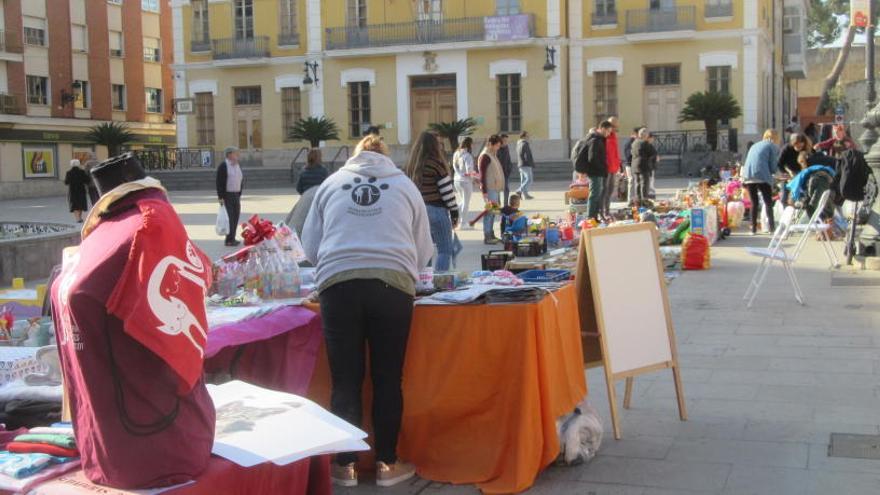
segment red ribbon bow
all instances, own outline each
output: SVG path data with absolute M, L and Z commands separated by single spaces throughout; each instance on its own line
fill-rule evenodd
M 260 219 L 256 214 L 247 222 L 242 224 L 242 237 L 246 246 L 250 246 L 258 244 L 263 241 L 274 237 L 276 230 L 272 222 L 264 219 Z

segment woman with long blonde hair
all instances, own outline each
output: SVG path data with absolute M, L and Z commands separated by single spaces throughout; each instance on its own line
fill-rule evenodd
M 769 129 L 764 132 L 763 140 L 750 148 L 746 158 L 742 173 L 743 181 L 748 191 L 752 205 L 751 212 L 751 234 L 755 235 L 757 231 L 757 224 L 760 213 L 758 206 L 759 192 L 766 208 L 770 232 L 775 231 L 775 221 L 773 211 L 774 200 L 772 195 L 773 175 L 777 172 L 779 135 L 776 130 Z

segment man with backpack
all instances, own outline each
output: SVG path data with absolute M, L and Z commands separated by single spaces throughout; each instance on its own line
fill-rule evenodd
M 606 138 L 614 128 L 610 122 L 605 121 L 600 124 L 598 128 L 592 131 L 583 141 L 579 142 L 572 154 L 576 156 L 574 162 L 574 168 L 576 173 L 587 176 L 590 180 L 590 191 L 588 201 L 588 217 L 597 221 L 601 220 L 599 215 L 602 210 L 603 191 L 607 174 Z

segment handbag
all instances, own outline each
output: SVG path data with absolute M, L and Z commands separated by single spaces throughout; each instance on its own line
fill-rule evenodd
M 226 209 L 224 205 L 220 205 L 217 216 L 215 226 L 215 233 L 219 236 L 224 236 L 228 235 L 230 231 L 230 227 L 228 214 Z

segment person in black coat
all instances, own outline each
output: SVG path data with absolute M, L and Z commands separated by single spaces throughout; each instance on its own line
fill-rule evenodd
M 603 191 L 607 174 L 606 138 L 613 130 L 613 126 L 610 122 L 604 121 L 596 129 L 588 135 L 575 163 L 575 171 L 579 174 L 586 174 L 590 180 L 590 191 L 588 201 L 588 217 L 598 221 L 603 205 Z
M 70 210 L 74 215 L 75 220 L 79 223 L 83 222 L 82 214 L 88 209 L 87 191 L 88 185 L 91 181 L 90 177 L 81 167 L 80 160 L 74 159 L 70 163 L 71 167 L 65 176 L 64 182 L 68 187 L 68 201 Z
M 508 206 L 510 193 L 509 181 L 513 168 L 513 163 L 508 143 L 509 143 L 509 136 L 506 134 L 500 134 L 502 140 L 502 144 L 497 153 L 497 157 L 501 165 L 503 171 L 504 177 L 503 206 Z
M 301 195 L 311 188 L 322 184 L 329 174 L 328 170 L 321 164 L 321 155 L 320 150 L 314 149 L 308 152 L 307 161 L 307 165 L 299 177 L 296 188 L 297 192 Z
M 636 179 L 636 199 L 639 203 L 646 202 L 650 196 L 650 183 L 651 177 L 657 156 L 657 149 L 648 141 L 649 135 L 648 129 L 644 128 L 639 130 L 638 137 L 632 145 L 632 170 Z
M 237 147 L 228 147 L 224 150 L 225 160 L 217 167 L 216 180 L 216 188 L 219 201 L 225 208 L 228 214 L 230 227 L 229 232 L 225 239 L 225 245 L 230 247 L 239 245 L 240 241 L 236 240 L 236 234 L 241 208 L 240 202 L 244 179 L 239 160 L 240 153 Z

